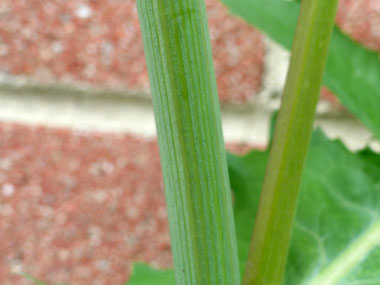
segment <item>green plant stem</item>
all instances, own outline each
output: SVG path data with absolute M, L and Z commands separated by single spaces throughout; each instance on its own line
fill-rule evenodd
M 301 177 L 311 135 L 317 102 L 319 97 L 321 83 L 337 7 L 337 0 L 303 0 L 294 41 L 290 65 L 282 101 L 269 158 L 257 215 L 255 223 L 252 241 L 243 284 L 251 284 L 276 285 L 282 283 L 289 247 L 292 227 L 295 214 Z
M 219 103 L 217 93 L 207 21 L 205 5 L 204 0 L 138 0 L 137 3 L 150 79 L 159 144 L 168 212 L 176 279 L 177 284 L 239 284 L 240 280 L 231 197 L 221 123 Z

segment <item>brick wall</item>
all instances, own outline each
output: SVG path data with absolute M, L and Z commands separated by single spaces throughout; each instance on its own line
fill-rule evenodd
M 83 113 L 74 113 L 76 107 L 86 113 L 102 113 L 101 106 L 112 104 L 99 120 L 112 121 L 119 101 L 111 94 L 84 97 L 69 89 L 70 96 L 54 90 L 47 94 L 39 94 L 39 89 L 16 89 L 11 92 L 6 88 L 7 81 L 2 81 L 0 88 L 2 104 L 8 104 L 7 110 L 0 108 L 0 218 L 0 284 L 31 284 L 16 275 L 20 271 L 29 273 L 49 282 L 69 282 L 73 284 L 120 284 L 128 278 L 133 260 L 144 261 L 159 267 L 171 265 L 170 247 L 157 144 L 153 133 L 143 128 L 138 137 L 127 129 L 113 128 L 106 124 L 103 129 L 94 132 L 85 121 Z M 19 76 L 47 85 L 63 83 L 75 86 L 89 85 L 98 88 L 119 88 L 122 92 L 149 93 L 149 88 L 137 16 L 134 1 L 117 0 L 89 1 L 1 0 L 0 5 L 0 71 L 12 82 Z M 276 50 L 271 56 L 271 46 L 260 32 L 228 14 L 225 8 L 215 0 L 207 0 L 207 5 L 219 93 L 223 109 L 231 103 L 240 106 L 239 111 L 227 113 L 225 120 L 232 114 L 236 120 L 229 125 L 231 129 L 240 129 L 239 118 L 247 106 L 255 108 L 263 88 L 267 88 L 273 81 L 264 82 L 269 67 L 276 65 Z M 380 50 L 380 6 L 377 0 L 341 0 L 337 21 L 338 25 L 355 39 L 375 50 Z M 247 135 L 227 131 L 229 149 L 245 152 L 254 142 L 241 139 Z M 42 114 L 39 120 L 32 121 L 26 117 L 25 124 L 14 123 L 20 109 L 26 113 L 45 107 L 53 112 Z M 68 118 L 75 116 L 74 125 L 60 125 L 56 118 L 60 109 Z M 336 108 L 338 103 L 328 91 L 324 90 L 323 100 L 332 103 Z M 240 131 L 256 131 L 251 114 L 247 114 L 249 124 Z M 20 102 L 28 102 L 23 109 L 10 108 Z M 36 105 L 31 105 L 28 98 L 35 98 Z M 140 118 L 124 115 L 130 120 Z M 265 125 L 270 116 L 265 113 Z

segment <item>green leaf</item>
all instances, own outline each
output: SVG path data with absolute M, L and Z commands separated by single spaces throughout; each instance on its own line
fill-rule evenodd
M 359 155 L 368 162 L 369 162 L 366 166 L 365 172 L 369 174 L 373 176 L 373 177 L 377 183 L 380 183 L 380 177 L 379 173 L 380 165 L 380 155 L 379 155 L 368 148 L 364 149 L 365 150 L 360 151 Z
M 358 284 L 380 284 L 380 217 L 380 166 L 372 161 L 379 161 L 379 156 L 367 150 L 366 156 L 362 153 L 356 154 L 351 153 L 339 142 L 329 140 L 318 130 L 313 136 L 303 176 L 299 203 L 292 236 L 291 245 L 285 280 L 285 284 L 293 285 L 297 284 Z M 232 187 L 235 191 L 235 215 L 241 265 L 243 271 L 249 247 L 250 237 L 257 209 L 259 194 L 264 175 L 264 171 L 268 153 L 255 151 L 244 157 L 229 156 L 230 175 Z
M 343 105 L 359 118 L 379 139 L 380 137 L 380 118 L 379 114 L 380 106 L 380 66 L 379 55 L 375 52 L 369 51 L 358 44 L 345 35 L 337 28 L 335 28 L 331 42 L 324 80 L 324 84 L 333 92 L 338 96 Z M 222 0 L 228 7 L 231 11 L 265 32 L 273 39 L 290 50 L 294 34 L 300 5 L 298 1 L 278 0 Z
M 130 279 L 125 285 L 144 285 L 148 284 L 161 285 L 168 285 L 175 284 L 174 270 L 157 270 L 152 268 L 147 265 L 138 263 L 134 265 L 133 271 L 132 275 Z
M 235 225 L 237 237 L 240 268 L 241 274 L 243 275 L 245 268 L 246 261 L 248 257 L 253 227 L 260 196 L 268 156 L 267 152 L 254 151 L 243 157 L 239 157 L 228 153 L 228 161 L 231 184 L 235 199 L 234 208 Z
M 330 141 L 319 131 L 315 131 L 313 135 L 302 181 L 300 196 L 284 284 L 289 285 L 312 284 L 325 285 L 329 284 L 352 285 L 380 285 L 380 155 L 367 149 L 357 153 L 351 153 L 339 141 Z M 244 269 L 247 257 L 262 184 L 264 177 L 268 155 L 267 151 L 254 151 L 242 157 L 228 154 L 229 171 L 234 197 L 234 211 L 241 273 Z M 157 271 L 136 267 L 131 281 L 141 283 L 127 283 L 132 285 L 137 284 L 175 284 L 173 271 Z

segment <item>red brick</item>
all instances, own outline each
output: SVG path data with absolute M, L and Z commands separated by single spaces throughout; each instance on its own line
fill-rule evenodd
M 141 260 L 163 267 L 171 265 L 170 245 L 165 204 L 162 187 L 157 142 L 119 135 L 74 133 L 70 131 L 2 124 L 0 128 L 0 231 L 1 235 L 0 252 L 0 284 L 21 284 L 21 279 L 11 274 L 10 267 L 21 264 L 24 271 L 49 282 L 57 281 L 83 285 L 99 280 L 106 284 L 120 284 L 127 279 L 133 260 Z
M 0 131 L 0 284 L 18 285 L 23 279 L 13 274 L 10 268 L 19 266 L 23 271 L 49 282 L 67 282 L 78 285 L 88 285 L 97 280 L 107 284 L 120 284 L 128 278 L 132 263 L 136 261 L 148 262 L 160 267 L 171 266 L 171 257 L 165 201 L 163 193 L 158 148 L 156 140 L 140 139 L 127 135 L 96 133 L 87 133 L 40 127 L 29 127 L 18 125 L 1 123 Z M 241 153 L 251 148 L 247 145 L 230 144 L 230 148 Z
M 376 0 L 341 0 L 339 4 L 339 10 L 337 16 L 337 23 L 342 29 L 346 33 L 367 47 L 373 50 L 380 51 L 380 1 Z
M 149 86 L 137 14 L 134 1 L 120 1 L 108 0 L 84 1 L 70 0 L 66 1 L 24 0 L 3 0 L 0 4 L 0 70 L 10 74 L 31 76 L 42 81 L 59 81 L 82 82 L 147 91 Z M 221 100 L 246 101 L 260 88 L 263 66 L 264 44 L 260 33 L 242 21 L 229 15 L 226 9 L 216 0 L 208 0 L 207 5 L 217 77 Z

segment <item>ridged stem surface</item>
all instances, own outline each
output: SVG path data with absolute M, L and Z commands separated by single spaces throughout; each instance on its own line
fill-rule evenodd
M 219 105 L 204 0 L 137 0 L 137 2 L 150 80 L 160 151 L 168 213 L 176 280 L 176 284 L 240 284 L 236 241 L 230 189 L 222 131 Z

